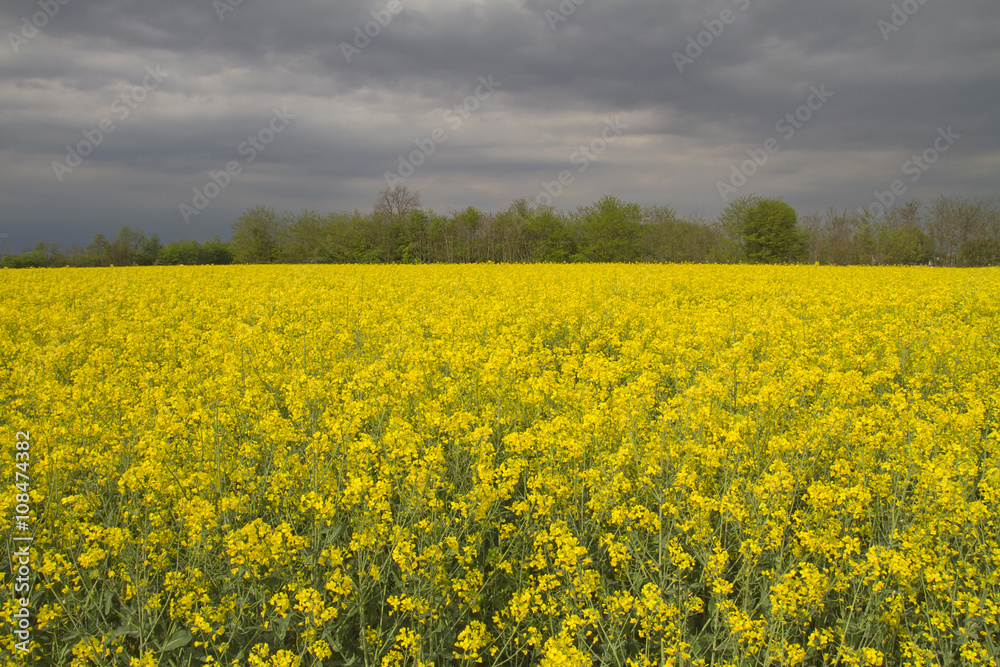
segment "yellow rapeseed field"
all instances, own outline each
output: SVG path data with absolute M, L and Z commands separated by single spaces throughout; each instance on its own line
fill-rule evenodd
M 436 665 L 998 665 L 1000 638 L 1000 269 L 609 265 L 169 267 L 3 271 L 0 303 L 0 462 L 5 477 L 0 664 L 187 666 Z M 19 547 L 30 536 L 30 651 L 17 648 Z M 19 469 L 30 478 L 30 520 L 14 525 L 24 496 L 14 484 Z

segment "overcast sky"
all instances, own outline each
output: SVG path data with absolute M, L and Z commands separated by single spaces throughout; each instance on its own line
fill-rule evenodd
M 43 240 L 86 243 L 98 232 L 113 236 L 123 224 L 169 240 L 229 235 L 231 221 L 258 203 L 279 210 L 370 211 L 389 174 L 421 195 L 425 208 L 500 210 L 522 196 L 568 211 L 610 193 L 637 203 L 670 205 L 683 215 L 717 216 L 733 197 L 753 193 L 781 197 L 802 213 L 871 205 L 897 181 L 895 199 L 929 201 L 940 194 L 994 197 L 1000 178 L 1000 11 L 995 0 L 942 0 L 803 2 L 768 0 L 669 1 L 639 0 L 294 0 L 3 0 L 0 11 L 0 238 L 7 251 L 23 249 Z

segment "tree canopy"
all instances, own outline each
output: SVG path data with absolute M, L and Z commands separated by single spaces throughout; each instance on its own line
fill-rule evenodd
M 506 209 L 493 212 L 470 206 L 444 214 L 420 206 L 420 195 L 399 184 L 380 193 L 370 211 L 324 213 L 314 210 L 278 213 L 266 206 L 250 207 L 232 222 L 230 240 L 174 241 L 163 246 L 157 236 L 125 226 L 111 239 L 97 233 L 86 247 L 75 246 L 63 253 L 56 244 L 43 242 L 19 254 L 11 254 L 6 238 L 0 263 L 4 267 L 117 266 L 160 264 L 306 263 L 580 262 L 815 262 L 833 264 L 934 264 L 952 266 L 1000 265 L 1000 207 L 992 200 L 940 197 L 927 206 L 915 200 L 896 206 L 880 217 L 867 210 L 831 210 L 799 217 L 792 206 L 780 199 L 752 194 L 735 199 L 714 222 L 695 216 L 681 217 L 670 206 L 642 206 L 610 195 L 571 211 L 561 211 L 523 199 L 514 200 Z

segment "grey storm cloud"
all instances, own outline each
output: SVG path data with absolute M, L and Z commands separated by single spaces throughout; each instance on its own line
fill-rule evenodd
M 906 191 L 927 202 L 939 194 L 992 197 L 1000 180 L 1000 150 L 995 110 L 1000 106 L 1000 29 L 995 3 L 985 0 L 806 3 L 772 0 L 655 1 L 543 0 L 290 0 L 276 4 L 259 0 L 7 0 L 0 8 L 0 229 L 5 247 L 20 250 L 43 239 L 69 244 L 128 225 L 167 240 L 228 235 L 231 220 L 258 203 L 282 210 L 368 210 L 392 173 L 437 211 L 470 206 L 497 211 L 519 197 L 534 198 L 568 169 L 575 175 L 552 204 L 568 210 L 608 194 L 714 218 L 726 205 L 719 184 L 747 181 L 736 190 L 782 197 L 801 212 L 865 206 L 948 128 L 959 137 Z M 614 141 L 601 140 L 602 128 L 615 117 L 628 126 Z M 272 127 L 275 112 L 285 109 L 290 117 L 279 132 Z M 198 203 L 206 205 L 186 220 L 180 210 Z M 830 91 L 820 104 L 813 90 Z M 487 94 L 482 80 L 497 82 Z

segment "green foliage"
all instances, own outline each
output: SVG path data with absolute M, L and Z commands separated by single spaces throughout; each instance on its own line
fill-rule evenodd
M 733 259 L 749 261 L 755 263 L 773 263 L 793 261 L 799 258 L 805 241 L 797 229 L 797 215 L 792 207 L 780 199 L 765 199 L 754 193 L 737 199 L 726 208 L 719 220 L 719 225 L 726 240 L 729 252 Z
M 519 218 L 523 221 L 521 228 L 525 237 L 528 258 L 532 261 L 549 262 L 565 262 L 575 253 L 576 249 L 566 221 L 551 207 L 542 207 L 533 211 L 527 208 L 525 199 L 514 204 L 517 209 Z
M 110 263 L 116 266 L 130 266 L 137 263 L 141 253 L 146 250 L 149 242 L 144 232 L 133 230 L 127 226 L 123 226 L 114 241 L 110 243 L 107 249 L 107 255 Z
M 725 261 L 739 262 L 747 260 L 747 222 L 753 209 L 762 199 L 755 193 L 738 198 L 729 204 L 720 216 L 717 222 L 717 228 L 722 238 L 721 251 Z
M 199 263 L 200 253 L 200 248 L 198 242 L 194 240 L 186 240 L 188 241 L 171 242 L 164 247 L 160 254 L 160 263 L 168 265 L 194 265 Z
M 315 263 L 320 261 L 327 246 L 327 232 L 325 222 L 322 216 L 315 210 L 304 210 L 295 217 L 283 216 L 289 219 L 281 245 L 280 254 L 283 263 Z
M 905 265 L 925 264 L 931 259 L 933 246 L 931 239 L 921 230 L 917 226 L 907 225 L 888 233 L 886 264 Z
M 752 208 L 747 219 L 746 228 L 747 254 L 750 261 L 758 263 L 772 263 L 793 261 L 799 256 L 799 238 L 796 231 L 797 215 L 793 207 L 779 199 L 763 199 Z
M 137 252 L 135 260 L 137 264 L 145 266 L 152 265 L 157 262 L 162 248 L 158 235 L 154 235 L 145 241 L 142 245 L 141 249 Z
M 109 255 L 110 245 L 103 234 L 98 233 L 93 237 L 92 241 L 86 248 L 87 254 L 93 263 L 92 266 L 106 266 L 110 263 L 110 259 Z
M 630 262 L 638 260 L 642 254 L 640 243 L 642 232 L 641 222 L 642 218 L 641 209 L 638 204 L 624 202 L 614 196 L 608 195 L 589 207 L 582 208 L 578 213 L 580 226 L 582 254 L 591 262 Z
M 54 243 L 40 243 L 32 250 L 0 256 L 0 265 L 10 268 L 169 264 L 292 263 L 611 262 L 805 262 L 844 265 L 869 264 L 979 266 L 1000 264 L 1000 211 L 994 201 L 941 197 L 925 208 L 917 200 L 898 205 L 879 218 L 869 211 L 831 210 L 798 218 L 794 209 L 780 199 L 750 194 L 734 200 L 712 223 L 697 216 L 682 218 L 669 206 L 640 206 L 609 195 L 570 214 L 521 198 L 495 214 L 470 207 L 444 215 L 420 208 L 419 194 L 399 187 L 382 191 L 372 212 L 321 213 L 315 210 L 279 214 L 263 205 L 247 209 L 232 225 L 232 240 L 183 241 L 162 245 L 158 237 L 124 226 L 112 241 L 98 233 L 85 248 L 75 246 L 63 255 Z
M 286 221 L 280 218 L 273 209 L 262 206 L 256 206 L 243 213 L 232 225 L 233 234 L 231 240 L 233 260 L 238 263 L 273 263 L 279 259 Z
M 229 242 L 222 242 L 217 235 L 203 243 L 199 251 L 199 263 L 204 264 L 226 265 L 233 263 L 233 257 Z
M 719 251 L 719 234 L 701 220 L 682 220 L 671 207 L 661 206 L 651 206 L 643 210 L 643 229 L 641 243 L 644 261 L 670 262 L 674 263 L 711 261 L 719 257 L 713 257 L 713 250 Z
M 1000 238 L 976 238 L 974 239 L 968 239 L 962 243 L 960 251 L 964 266 L 995 266 L 1000 265 Z

